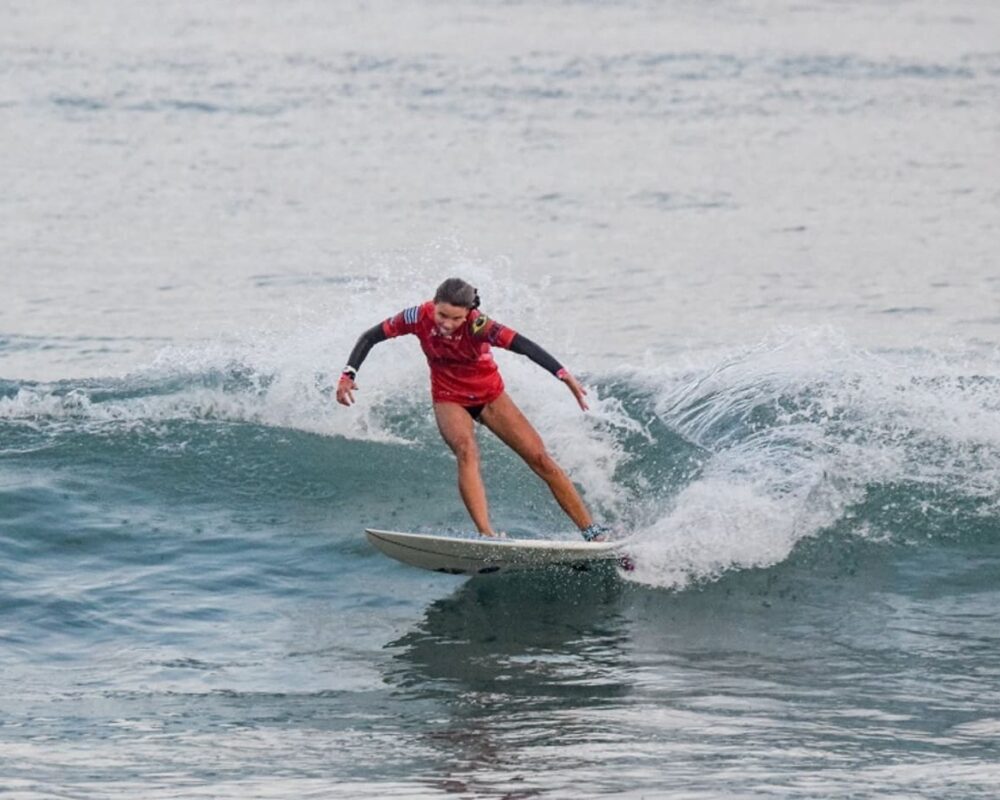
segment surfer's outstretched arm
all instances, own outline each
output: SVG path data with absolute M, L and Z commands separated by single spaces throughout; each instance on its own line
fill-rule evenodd
M 382 323 L 364 331 L 357 341 L 350 355 L 338 382 L 336 397 L 339 403 L 349 406 L 354 402 L 353 391 L 357 389 L 355 380 L 361 365 L 374 345 L 388 338 Z
M 587 393 L 585 389 L 570 372 L 542 347 L 518 332 L 507 347 L 511 351 L 523 355 L 550 372 L 562 381 L 567 384 L 583 411 L 588 410 L 588 406 L 584 398 Z

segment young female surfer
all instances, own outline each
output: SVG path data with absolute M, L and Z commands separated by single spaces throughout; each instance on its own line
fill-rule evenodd
M 587 410 L 584 387 L 547 352 L 526 337 L 480 313 L 478 292 L 462 279 L 450 278 L 439 285 L 433 300 L 408 308 L 360 335 L 337 385 L 337 401 L 348 406 L 353 403 L 357 372 L 372 347 L 379 342 L 405 334 L 417 335 L 430 367 L 433 406 L 439 431 L 457 458 L 459 492 L 479 533 L 488 536 L 495 535 L 490 521 L 473 422 L 481 422 L 511 448 L 547 483 L 555 499 L 588 540 L 604 540 L 606 529 L 596 524 L 568 476 L 547 452 L 541 438 L 508 395 L 490 350 L 495 345 L 526 356 L 565 383 L 582 409 Z

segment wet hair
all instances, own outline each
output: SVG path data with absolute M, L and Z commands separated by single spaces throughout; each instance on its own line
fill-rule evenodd
M 473 309 L 479 308 L 480 300 L 477 290 L 472 286 L 460 278 L 449 278 L 439 285 L 433 299 L 435 303 L 447 303 L 451 305 Z

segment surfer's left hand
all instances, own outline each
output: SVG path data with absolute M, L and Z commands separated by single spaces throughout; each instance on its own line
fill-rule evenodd
M 583 411 L 587 411 L 589 407 L 584 398 L 587 394 L 586 390 L 570 372 L 564 371 L 561 379 L 569 388 Z

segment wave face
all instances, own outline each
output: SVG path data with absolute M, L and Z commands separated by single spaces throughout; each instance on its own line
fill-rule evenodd
M 864 542 L 886 548 L 935 546 L 994 533 L 1000 520 L 1000 366 L 989 354 L 908 352 L 873 353 L 858 349 L 828 329 L 781 333 L 744 350 L 705 357 L 705 365 L 653 365 L 588 376 L 595 398 L 591 415 L 576 415 L 558 383 L 519 385 L 528 364 L 510 363 L 521 404 L 600 517 L 633 541 L 639 568 L 630 579 L 673 590 L 743 569 L 770 567 L 807 554 L 814 539 L 828 538 L 845 550 Z M 81 470 L 110 501 L 140 489 L 165 505 L 178 502 L 224 513 L 235 503 L 264 517 L 292 501 L 318 515 L 350 505 L 357 522 L 419 530 L 469 528 L 454 486 L 454 466 L 434 426 L 422 371 L 400 366 L 413 355 L 406 351 L 391 371 L 402 387 L 376 384 L 371 396 L 348 412 L 333 401 L 335 375 L 310 372 L 311 357 L 282 358 L 295 344 L 284 340 L 267 350 L 217 347 L 163 352 L 152 367 L 122 378 L 50 383 L 0 382 L 0 429 L 7 472 L 28 468 L 54 475 Z M 540 484 L 510 451 L 483 432 L 484 468 L 496 523 L 517 534 L 544 535 L 566 529 L 568 524 Z M 31 487 L 12 490 L 14 506 L 35 490 Z
M 778 333 L 751 347 L 586 374 L 594 410 L 581 415 L 563 386 L 510 356 L 502 365 L 511 391 L 600 517 L 631 541 L 637 569 L 627 574 L 514 576 L 467 581 L 403 567 L 373 552 L 360 534 L 365 524 L 413 530 L 469 530 L 450 456 L 435 429 L 420 355 L 401 341 L 379 345 L 364 369 L 360 404 L 349 411 L 334 404 L 334 372 L 317 372 L 309 337 L 267 335 L 249 343 L 166 349 L 149 366 L 117 379 L 0 382 L 0 682 L 9 712 L 0 739 L 18 761 L 7 780 L 27 793 L 70 782 L 82 796 L 126 796 L 113 787 L 143 785 L 155 796 L 174 796 L 179 782 L 209 782 L 218 796 L 240 796 L 248 780 L 278 796 L 324 796 L 323 776 L 336 775 L 345 796 L 422 796 L 445 781 L 470 793 L 519 792 L 526 768 L 536 789 L 570 796 L 589 757 L 575 757 L 580 741 L 601 737 L 603 758 L 629 767 L 584 778 L 594 792 L 657 793 L 664 761 L 677 764 L 708 747 L 742 752 L 748 734 L 759 744 L 718 774 L 685 778 L 707 796 L 766 771 L 792 795 L 877 792 L 886 783 L 943 797 L 957 785 L 985 793 L 997 726 L 990 687 L 997 670 L 995 619 L 1000 511 L 1000 361 L 993 352 L 867 352 L 826 329 Z M 494 521 L 517 536 L 565 534 L 569 525 L 539 481 L 510 451 L 481 431 L 484 470 Z M 863 753 L 844 770 L 844 747 Z M 920 766 L 933 747 L 935 775 Z M 910 765 L 888 775 L 885 762 Z
M 997 669 L 995 617 L 1000 513 L 1000 361 L 992 352 L 867 352 L 826 329 L 776 334 L 752 347 L 586 375 L 594 411 L 581 415 L 557 381 L 538 382 L 534 366 L 507 358 L 503 368 L 513 393 L 597 512 L 631 540 L 637 570 L 623 574 L 504 576 L 467 581 L 403 567 L 375 553 L 360 536 L 365 524 L 416 530 L 469 529 L 455 486 L 454 465 L 434 426 L 423 367 L 404 343 L 386 343 L 366 366 L 360 405 L 350 410 L 335 406 L 332 373 L 315 372 L 316 355 L 298 335 L 264 336 L 256 342 L 164 350 L 150 366 L 120 378 L 0 383 L 0 682 L 9 712 L 0 739 L 17 760 L 6 780 L 27 794 L 70 783 L 81 796 L 127 796 L 114 787 L 142 785 L 157 797 L 206 780 L 218 796 L 239 796 L 248 780 L 278 796 L 324 796 L 323 776 L 336 775 L 345 796 L 422 796 L 446 781 L 464 791 L 517 793 L 527 768 L 538 791 L 568 796 L 580 779 L 579 740 L 601 737 L 604 757 L 629 768 L 584 777 L 594 792 L 656 793 L 664 759 L 681 764 L 694 751 L 762 742 L 709 778 L 693 773 L 684 780 L 708 795 L 765 771 L 790 793 L 877 792 L 885 783 L 944 797 L 956 785 L 985 793 L 997 727 L 989 686 Z M 482 432 L 483 463 L 494 520 L 517 536 L 565 534 L 568 524 L 542 485 L 511 452 Z M 863 753 L 844 772 L 844 747 Z M 935 775 L 920 765 L 933 747 Z M 887 775 L 885 762 L 910 765 Z

